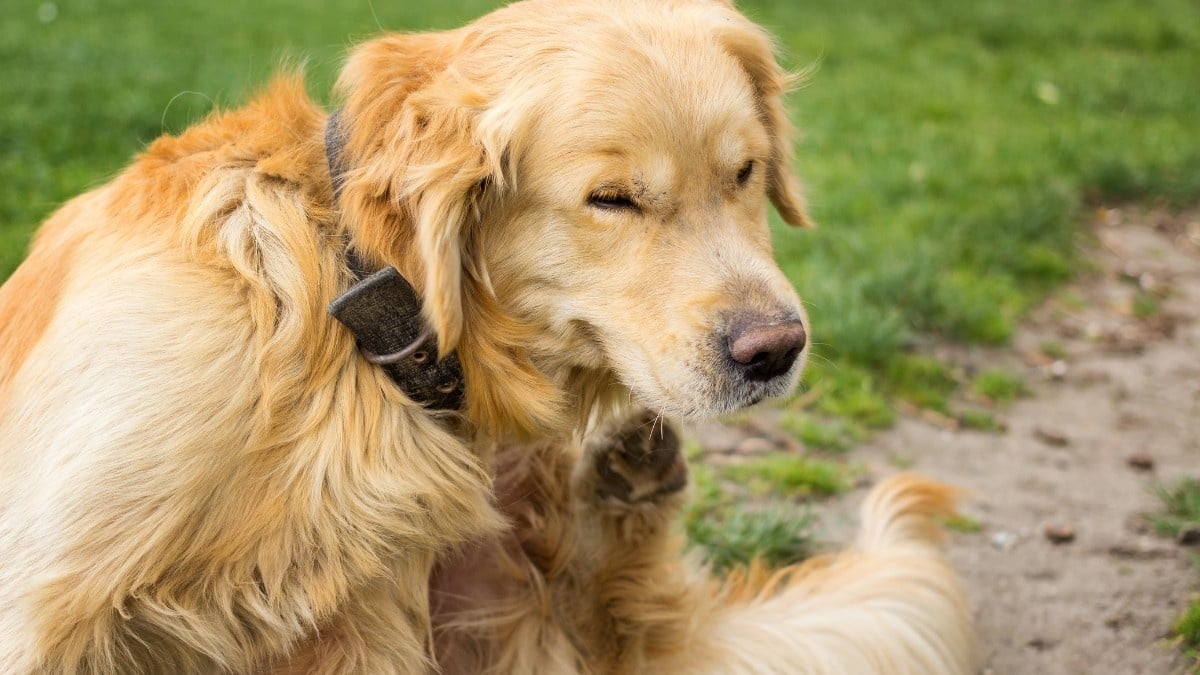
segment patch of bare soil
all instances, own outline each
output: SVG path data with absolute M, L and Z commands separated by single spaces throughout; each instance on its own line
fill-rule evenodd
M 1120 675 L 1185 673 L 1189 665 L 1165 636 L 1198 580 L 1187 554 L 1200 552 L 1150 532 L 1144 515 L 1162 507 L 1151 489 L 1158 483 L 1200 473 L 1200 210 L 1178 215 L 1105 209 L 1096 215 L 1092 271 L 1034 313 L 1007 350 L 944 348 L 939 355 L 969 371 L 1003 366 L 1025 374 L 1030 394 L 998 412 L 1006 430 L 992 433 L 955 429 L 951 421 L 912 413 L 853 453 L 852 460 L 864 463 L 870 480 L 898 472 L 897 464 L 970 490 L 963 511 L 983 523 L 980 533 L 951 533 L 948 551 L 974 599 L 985 656 L 984 672 L 999 675 L 1092 673 Z M 862 488 L 818 508 L 828 540 L 845 543 L 853 531 L 856 507 L 865 492 Z

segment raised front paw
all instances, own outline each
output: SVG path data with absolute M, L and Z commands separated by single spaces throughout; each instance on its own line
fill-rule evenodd
M 582 488 L 590 487 L 595 498 L 602 502 L 632 504 L 658 502 L 665 498 L 678 493 L 687 485 L 688 475 L 687 464 L 682 452 L 679 435 L 670 423 L 652 412 L 643 410 L 611 423 L 588 440 L 585 446 L 584 463 L 593 473 Z

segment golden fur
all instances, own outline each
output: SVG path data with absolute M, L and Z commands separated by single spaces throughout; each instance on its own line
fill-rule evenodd
M 156 141 L 113 181 L 68 203 L 43 226 L 27 259 L 0 291 L 0 664 L 4 673 L 420 672 L 483 655 L 513 672 L 864 672 L 964 673 L 971 649 L 966 611 L 954 576 L 918 524 L 945 507 L 948 492 L 912 479 L 873 496 L 861 552 L 761 582 L 757 571 L 718 593 L 703 572 L 683 560 L 665 529 L 677 500 L 613 512 L 579 496 L 591 463 L 567 479 L 579 437 L 631 399 L 667 415 L 706 417 L 787 392 L 804 363 L 766 384 L 732 380 L 715 338 L 737 312 L 804 318 L 798 297 L 772 261 L 764 196 L 793 224 L 807 224 L 803 199 L 791 171 L 790 129 L 781 99 L 787 84 L 762 31 L 719 0 L 527 0 L 452 32 L 378 37 L 354 50 L 338 82 L 348 131 L 346 185 L 335 202 L 322 139 L 327 115 L 308 98 L 299 77 L 283 77 L 253 102 Z M 352 282 L 345 260 L 348 242 L 373 265 L 394 265 L 417 286 L 443 353 L 456 348 L 466 375 L 466 407 L 461 417 L 437 419 L 406 398 L 381 371 L 357 356 L 353 339 L 324 308 Z M 494 607 L 440 605 L 436 654 L 428 579 L 436 564 L 451 580 L 434 597 L 453 596 L 453 563 L 483 549 L 482 569 L 515 569 L 533 588 L 497 580 Z M 495 507 L 490 472 L 497 443 L 499 486 L 529 480 L 548 498 L 538 512 Z M 590 199 L 600 189 L 637 199 L 637 210 L 597 208 Z M 463 646 L 458 626 L 483 620 L 479 644 Z M 579 601 L 562 606 L 544 598 L 565 588 Z

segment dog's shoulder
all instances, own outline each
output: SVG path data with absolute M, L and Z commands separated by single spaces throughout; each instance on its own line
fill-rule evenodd
M 125 212 L 135 218 L 180 220 L 186 224 L 196 221 L 195 209 L 223 202 L 217 213 L 234 208 L 230 201 L 251 196 L 253 186 L 260 192 L 289 192 L 314 203 L 327 202 L 331 196 L 323 140 L 326 113 L 309 98 L 300 75 L 282 75 L 245 106 L 228 111 L 217 112 L 176 136 L 166 135 L 156 139 L 114 183 L 113 204 L 121 208 L 136 207 Z M 213 199 L 224 195 L 229 199 Z
M 88 314 L 111 308 L 106 325 L 127 325 L 134 319 L 116 315 L 124 297 L 137 294 L 143 307 L 136 316 L 150 315 L 152 306 L 168 314 L 149 321 L 147 330 L 170 323 L 171 315 L 196 311 L 184 305 L 200 298 L 239 297 L 259 343 L 286 342 L 291 348 L 304 341 L 301 336 L 325 324 L 316 319 L 338 284 L 335 222 L 322 134 L 327 114 L 308 97 L 300 76 L 283 76 L 242 108 L 213 114 L 179 134 L 157 139 L 113 180 L 61 207 L 39 230 L 28 257 L 0 291 L 0 309 L 8 308 L 25 319 L 0 325 L 0 391 L 55 323 L 78 323 L 63 310 L 69 301 L 86 295 L 95 306 Z M 308 316 L 303 326 L 284 320 L 284 316 Z M 280 331 L 289 333 L 289 340 L 280 340 Z M 145 299 L 160 298 L 158 305 Z

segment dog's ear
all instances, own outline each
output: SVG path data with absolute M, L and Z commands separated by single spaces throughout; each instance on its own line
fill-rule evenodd
M 499 166 L 500 149 L 494 154 L 477 140 L 476 131 L 482 103 L 475 92 L 452 76 L 414 95 L 405 113 L 410 119 L 410 137 L 403 197 L 409 204 L 415 220 L 417 246 L 424 269 L 423 300 L 426 319 L 437 333 L 439 354 L 447 354 L 457 346 L 463 328 L 464 310 L 464 274 L 466 270 L 468 242 L 482 217 L 486 191 L 492 186 L 502 182 Z
M 355 49 L 339 78 L 338 87 L 346 99 L 343 111 L 348 138 L 346 155 L 349 168 L 341 197 L 344 210 L 353 210 L 355 245 L 369 250 L 407 274 L 420 276 L 414 282 L 422 292 L 425 317 L 438 336 L 438 353 L 447 354 L 457 346 L 463 330 L 464 252 L 473 228 L 479 223 L 486 190 L 502 182 L 499 163 L 504 153 L 476 131 L 489 98 L 449 66 L 462 42 L 454 32 L 385 36 Z
M 783 219 L 793 226 L 808 227 L 815 225 L 807 213 L 807 204 L 802 187 L 792 170 L 794 130 L 783 103 L 783 98 L 796 78 L 781 68 L 775 60 L 769 35 L 739 15 L 735 21 L 725 22 L 718 30 L 719 38 L 725 47 L 741 64 L 755 90 L 762 119 L 771 138 L 772 150 L 768 170 L 768 195 Z

